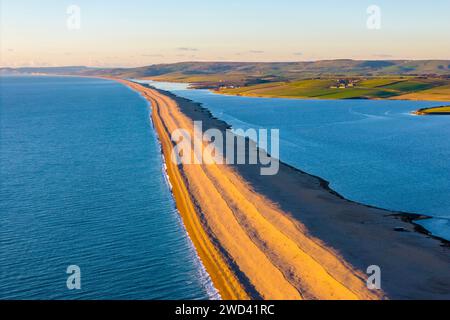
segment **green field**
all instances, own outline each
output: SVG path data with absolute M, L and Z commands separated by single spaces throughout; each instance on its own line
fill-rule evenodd
M 351 86 L 338 85 L 339 79 L 315 79 L 284 82 L 278 82 L 260 85 L 246 86 L 235 88 L 219 88 L 218 93 L 237 95 L 272 97 L 310 98 L 333 99 L 353 99 L 357 98 L 376 99 L 384 99 L 435 88 L 443 85 L 447 81 L 440 79 L 416 78 L 373 78 L 371 79 L 351 79 Z M 349 81 L 345 80 L 340 81 Z

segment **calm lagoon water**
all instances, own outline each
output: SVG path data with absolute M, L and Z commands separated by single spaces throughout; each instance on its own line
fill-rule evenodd
M 214 290 L 197 257 L 176 210 L 162 170 L 162 161 L 158 144 L 149 119 L 149 107 L 144 99 L 126 87 L 112 81 L 69 77 L 2 77 L 0 81 L 1 142 L 0 167 L 1 171 L 0 200 L 0 299 L 204 299 L 215 297 Z M 81 290 L 69 291 L 66 286 L 66 267 L 74 264 L 81 268 Z
M 150 82 L 154 86 L 201 103 L 217 117 L 227 122 L 235 128 L 280 128 L 280 157 L 283 161 L 307 172 L 329 180 L 333 189 L 350 199 L 363 203 L 389 209 L 430 215 L 435 218 L 421 222 L 424 226 L 435 234 L 450 240 L 450 117 L 446 116 L 422 117 L 411 115 L 411 111 L 421 108 L 441 105 L 437 102 L 353 100 L 310 100 L 261 98 L 226 96 L 215 94 L 207 90 L 188 90 L 185 84 L 162 83 Z

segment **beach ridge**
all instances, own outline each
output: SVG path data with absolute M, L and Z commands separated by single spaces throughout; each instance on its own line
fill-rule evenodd
M 190 238 L 194 245 L 201 260 L 212 280 L 214 285 L 219 292 L 223 300 L 236 299 L 240 300 L 249 298 L 236 277 L 225 262 L 223 257 L 213 244 L 204 230 L 202 224 L 196 212 L 195 206 L 190 197 L 186 187 L 181 173 L 170 159 L 171 146 L 170 135 L 165 126 L 158 115 L 159 110 L 157 101 L 150 95 L 129 81 L 117 80 L 141 93 L 151 104 L 153 108 L 152 119 L 156 131 L 161 144 L 164 157 L 170 182 L 172 186 L 172 191 L 176 205 Z
M 219 169 L 217 165 L 197 166 L 182 166 L 183 174 L 188 176 L 187 181 L 183 181 L 181 172 L 173 169 L 177 168 L 171 163 L 169 173 L 172 183 L 185 191 L 185 197 L 181 198 L 174 189 L 177 202 L 186 202 L 186 194 L 194 195 L 195 199 L 200 205 L 203 216 L 213 235 L 231 256 L 241 272 L 243 272 L 259 295 L 266 299 L 359 299 L 379 298 L 379 296 L 368 291 L 361 275 L 344 264 L 341 257 L 336 257 L 333 253 L 306 236 L 287 217 L 280 214 L 279 210 L 260 195 L 256 195 L 236 173 L 223 166 Z M 164 154 L 167 162 L 171 162 L 170 157 L 171 145 L 167 128 L 187 128 L 191 126 L 188 119 L 179 112 L 174 101 L 154 90 L 129 82 L 123 82 L 144 95 L 152 103 L 155 127 L 162 139 Z M 181 211 L 189 211 L 181 216 L 194 217 L 195 205 L 181 205 Z M 206 267 L 213 279 L 214 272 L 211 267 Z M 217 206 L 210 205 L 211 199 L 217 200 Z M 198 188 L 193 192 L 186 192 L 190 188 Z M 219 193 L 216 186 L 222 186 Z M 281 226 L 285 228 L 284 232 L 280 231 Z M 223 289 L 218 288 L 222 296 Z M 310 254 L 315 251 L 315 258 Z M 317 261 L 319 255 L 322 261 Z M 200 180 L 195 186 L 196 179 Z M 204 185 L 204 190 L 199 189 Z

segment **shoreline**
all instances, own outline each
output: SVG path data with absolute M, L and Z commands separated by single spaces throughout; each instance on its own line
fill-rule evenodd
M 149 118 L 152 128 L 151 128 L 155 133 L 155 140 L 159 147 L 160 156 L 161 160 L 161 171 L 162 175 L 172 197 L 172 204 L 178 215 L 179 222 L 181 227 L 184 231 L 189 241 L 189 245 L 193 250 L 195 252 L 195 256 L 197 260 L 200 276 L 204 278 L 205 284 L 205 288 L 210 300 L 223 300 L 217 288 L 215 287 L 213 282 L 201 259 L 199 254 L 183 221 L 180 211 L 178 210 L 176 200 L 173 191 L 173 187 L 170 181 L 170 177 L 168 172 L 168 168 L 164 156 L 163 150 L 163 146 L 156 131 L 156 129 L 151 116 L 151 105 L 149 101 L 142 97 L 147 102 L 149 110 Z M 137 90 L 136 93 L 141 94 Z
M 151 120 L 159 142 L 161 146 L 161 154 L 164 160 L 165 167 L 163 169 L 167 174 L 171 188 L 173 198 L 184 225 L 185 230 L 193 245 L 203 266 L 211 279 L 214 286 L 221 298 L 227 300 L 245 300 L 249 298 L 221 256 L 204 231 L 201 225 L 202 224 L 195 211 L 195 205 L 191 200 L 182 179 L 181 174 L 176 166 L 170 160 L 169 146 L 171 142 L 164 126 L 157 116 L 157 110 L 155 110 L 155 102 L 147 95 L 138 88 L 131 85 L 132 83 L 125 80 L 110 78 L 103 78 L 116 81 L 130 88 L 143 96 L 148 101 L 152 108 L 152 113 Z
M 441 106 L 424 108 L 414 111 L 413 114 L 421 116 L 429 116 L 446 115 L 450 115 L 450 106 L 448 105 L 446 106 Z
M 184 183 L 180 182 L 180 173 L 167 156 L 168 149 L 167 145 L 171 144 L 170 139 L 167 143 L 164 127 L 155 115 L 156 114 L 151 99 L 137 87 L 132 86 L 134 83 L 127 80 L 106 76 L 60 75 L 26 75 L 32 77 L 65 77 L 84 78 L 106 80 L 117 82 L 129 88 L 137 94 L 142 96 L 146 101 L 151 112 L 150 123 L 155 133 L 155 137 L 160 148 L 160 154 L 162 162 L 161 171 L 170 193 L 174 205 L 176 210 L 179 215 L 181 226 L 184 230 L 196 255 L 199 265 L 199 272 L 204 274 L 207 278 L 206 287 L 205 287 L 211 300 L 249 300 L 250 298 L 246 291 L 242 287 L 241 283 L 230 269 L 229 263 L 224 261 L 224 256 L 219 252 L 206 234 L 202 227 L 202 223 L 195 213 L 195 205 L 191 200 L 187 193 Z
M 421 293 L 417 291 L 409 294 L 408 289 L 397 288 L 393 291 L 389 289 L 380 296 L 379 294 L 375 296 L 371 293 L 364 292 L 364 290 L 359 282 L 361 282 L 363 275 L 361 272 L 362 268 L 355 262 L 351 261 L 344 251 L 349 251 L 347 250 L 343 250 L 331 242 L 331 247 L 329 241 L 323 241 L 320 237 L 316 238 L 311 236 L 314 232 L 313 228 L 306 228 L 298 224 L 303 221 L 287 211 L 283 213 L 283 218 L 287 218 L 286 223 L 292 223 L 292 219 L 297 224 L 295 229 L 289 230 L 293 232 L 288 236 L 292 238 L 300 234 L 294 234 L 300 230 L 304 231 L 302 235 L 306 240 L 311 241 L 310 246 L 319 243 L 319 247 L 313 249 L 318 250 L 318 248 L 327 250 L 312 258 L 319 260 L 326 256 L 328 260 L 332 259 L 332 263 L 329 261 L 325 261 L 320 265 L 325 268 L 331 265 L 337 266 L 338 264 L 341 269 L 341 274 L 333 275 L 337 278 L 341 277 L 340 282 L 349 281 L 351 289 L 350 291 L 354 293 L 355 291 L 364 299 L 379 299 L 386 294 L 386 298 L 400 298 L 403 296 L 411 295 L 411 297 L 429 297 L 429 294 L 440 294 L 437 292 L 425 292 Z M 436 237 L 424 236 L 423 234 L 417 233 L 419 225 L 413 223 L 415 219 L 422 218 L 427 218 L 424 216 L 401 213 L 397 213 L 370 207 L 364 206 L 367 210 L 382 211 L 386 216 L 391 216 L 390 223 L 392 227 L 395 225 L 399 225 L 403 232 L 394 231 L 388 232 L 392 235 L 397 236 L 401 234 L 403 236 L 408 235 L 408 238 L 415 238 L 415 242 L 420 244 L 421 241 L 426 242 L 426 245 L 419 245 L 419 249 L 414 249 L 409 246 L 409 250 L 417 251 L 418 253 L 423 254 L 423 247 L 434 247 L 430 256 L 437 255 L 430 262 L 431 264 L 435 263 L 437 266 L 435 271 L 443 270 L 450 265 L 448 260 L 444 257 L 448 252 L 441 251 L 449 249 L 443 249 L 442 244 L 438 241 Z M 216 119 L 212 119 L 210 114 L 199 108 L 203 108 L 197 104 L 182 98 L 180 98 L 166 92 L 162 92 L 148 88 L 136 83 L 127 83 L 127 85 L 133 84 L 132 85 L 135 89 L 140 87 L 139 92 L 150 90 L 154 92 L 158 92 L 169 98 L 175 100 L 181 110 L 185 113 L 190 113 L 185 111 L 189 109 L 198 116 L 203 115 L 204 120 L 208 120 L 211 122 L 215 122 L 214 125 L 219 124 L 224 129 L 227 125 L 222 121 Z M 224 260 L 230 267 L 235 276 L 234 280 L 239 278 L 239 282 L 244 285 L 245 291 L 251 294 L 249 297 L 258 297 L 258 294 L 263 298 L 267 298 L 267 293 L 261 295 L 261 289 L 255 289 L 255 280 L 253 276 L 248 277 L 247 273 L 243 271 L 239 261 L 231 253 L 231 258 L 225 259 Z M 339 198 L 341 196 L 335 193 L 326 185 L 327 183 L 322 179 L 308 175 L 296 169 L 292 168 L 287 169 L 288 167 L 284 164 L 285 169 L 283 170 L 295 171 L 300 175 L 304 175 L 308 177 L 308 179 L 312 179 L 319 183 L 320 188 L 331 196 Z M 333 299 L 333 295 L 328 295 L 329 292 L 313 292 L 318 288 L 307 288 L 313 291 L 312 293 L 303 294 L 305 295 L 299 298 L 317 298 L 317 295 L 327 298 Z M 226 300 L 227 296 L 222 294 L 224 288 L 221 288 L 221 284 L 217 285 L 218 279 L 214 280 L 214 275 L 216 271 L 213 266 L 209 266 L 209 268 L 205 266 L 208 272 L 211 276 L 216 287 Z M 248 182 L 250 181 L 250 185 L 254 186 L 258 186 L 259 182 L 251 179 L 246 179 L 249 173 L 245 174 L 245 170 L 239 170 L 239 168 L 232 168 L 236 171 L 244 178 L 241 180 Z M 214 246 L 220 246 L 224 244 L 217 240 L 217 235 L 211 236 L 211 229 L 208 230 L 208 225 L 206 228 L 208 237 L 215 239 L 213 240 Z M 289 259 L 282 262 L 276 261 L 276 259 L 272 258 L 276 263 L 280 264 L 276 266 L 282 269 L 286 267 L 283 263 L 290 263 Z M 362 205 L 351 202 L 345 199 L 340 199 L 346 203 L 346 206 L 352 206 L 352 205 L 361 207 Z M 222 256 L 230 256 L 230 253 L 228 249 L 224 250 L 222 246 L 221 252 Z M 186 191 L 188 191 L 190 181 L 186 177 L 182 180 L 187 186 Z M 448 272 L 444 272 L 443 279 L 446 284 L 449 278 Z M 388 217 L 382 215 L 378 212 L 377 220 L 388 219 Z M 299 285 L 296 281 L 296 279 L 289 279 L 288 284 L 295 283 L 294 287 L 298 289 L 295 285 Z M 419 267 L 424 273 L 426 270 L 424 263 L 419 263 Z M 258 192 L 264 196 L 267 196 L 267 189 L 266 192 Z M 312 250 L 311 257 L 318 252 Z M 205 219 L 204 212 L 201 216 L 203 221 Z M 198 243 L 193 240 L 195 246 L 197 249 Z M 170 141 L 167 142 L 166 147 L 170 147 Z M 188 192 L 188 196 L 192 197 L 192 192 Z M 269 214 L 264 218 L 273 218 Z M 190 231 L 188 235 L 196 237 Z M 258 239 L 252 239 L 253 243 L 256 243 Z M 263 211 L 264 210 L 269 210 L 265 208 L 257 208 Z M 269 197 L 268 198 L 272 200 L 278 197 Z M 164 131 L 159 130 L 158 134 L 162 132 L 164 135 Z M 396 291 L 403 291 L 401 295 Z M 417 269 L 414 273 L 417 278 Z M 443 294 L 447 297 L 448 291 Z M 326 279 L 326 281 L 332 281 L 332 279 Z M 278 212 L 277 218 L 281 217 Z M 198 232 L 202 232 L 202 230 L 195 230 Z M 156 117 L 156 113 L 151 115 Z M 372 246 L 377 244 L 372 242 Z M 196 214 L 195 212 L 191 212 L 191 214 Z M 423 282 L 423 277 L 424 276 L 420 277 Z M 350 281 L 346 278 L 352 278 Z M 183 217 L 183 221 L 185 221 L 185 217 Z M 209 220 L 207 216 L 205 220 Z M 408 222 L 404 222 L 404 220 L 408 220 Z M 390 240 L 386 240 L 385 244 Z M 255 291 L 259 293 L 255 295 Z M 352 245 L 355 245 L 354 240 Z M 312 270 L 305 270 L 308 272 Z M 277 229 L 273 232 L 276 233 Z M 202 261 L 205 260 L 201 257 Z M 392 259 L 398 260 L 393 257 Z M 176 185 L 173 182 L 172 185 Z M 262 190 L 256 190 L 257 192 Z M 274 214 L 272 211 L 270 214 Z M 411 233 L 407 231 L 413 231 Z M 411 242 L 411 239 L 407 240 Z M 297 250 L 299 248 L 293 248 Z M 330 273 L 330 270 L 326 271 Z M 187 116 L 189 119 L 189 114 Z M 165 154 L 167 157 L 167 152 Z

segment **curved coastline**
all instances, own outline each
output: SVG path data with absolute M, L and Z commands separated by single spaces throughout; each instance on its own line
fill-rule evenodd
M 202 260 L 216 287 L 224 299 L 239 299 L 253 297 L 267 297 L 254 287 L 255 279 L 251 277 L 248 279 L 239 266 L 240 261 L 228 256 L 228 251 L 217 249 L 221 245 L 219 241 L 211 241 L 211 230 L 208 231 L 208 226 L 205 226 L 205 222 L 198 224 L 189 220 L 198 216 L 199 206 L 192 203 L 189 205 L 183 204 L 180 213 L 190 236 Z M 317 239 L 313 228 L 300 229 L 305 232 L 303 234 L 309 236 L 309 240 L 314 240 L 310 243 L 319 243 L 319 247 L 327 249 L 326 253 L 321 252 L 321 255 L 326 255 L 330 253 L 333 258 L 334 264 L 341 263 L 342 270 L 347 270 L 349 275 L 352 274 L 357 278 L 352 279 L 350 287 L 355 286 L 360 289 L 351 289 L 352 293 L 359 292 L 355 298 L 369 299 L 390 298 L 407 296 L 408 292 L 403 292 L 403 295 L 388 290 L 381 295 L 368 292 L 364 293 L 360 283 L 362 279 L 361 267 L 349 259 L 347 255 L 339 247 L 334 245 L 330 246 L 330 242 L 326 239 L 323 242 L 321 238 Z M 183 169 L 175 168 L 169 160 L 168 167 L 168 173 L 173 186 L 180 190 L 174 193 L 178 207 L 192 196 L 186 186 L 190 181 L 183 176 Z M 218 125 L 225 130 L 229 127 L 226 123 L 211 116 L 210 112 L 198 104 L 176 96 L 170 93 L 154 90 L 175 101 L 185 114 L 187 109 L 181 105 L 188 103 L 190 109 L 195 108 L 196 116 L 203 113 L 204 118 L 214 121 L 214 125 Z M 394 217 L 395 222 L 399 219 L 407 222 L 403 224 L 413 226 L 413 230 L 426 233 L 420 225 L 414 223 L 415 220 L 428 218 L 426 216 L 382 210 L 368 206 L 363 206 L 369 210 L 383 211 L 387 216 Z M 289 173 L 296 172 L 300 175 L 305 175 L 306 179 L 312 179 L 318 182 L 320 189 L 332 196 L 340 199 L 350 204 L 361 206 L 360 204 L 351 202 L 332 190 L 329 186 L 328 182 L 318 177 L 311 176 L 296 168 L 283 164 L 285 168 L 289 168 Z M 169 132 L 155 111 L 152 116 L 160 140 L 162 135 L 168 137 Z M 204 235 L 206 229 L 206 238 L 209 238 L 209 245 L 208 250 L 216 251 L 219 255 L 214 255 L 213 260 L 220 258 L 211 264 L 211 255 L 200 250 L 205 243 L 200 243 L 198 236 L 203 234 L 202 241 L 205 241 Z M 122 80 L 117 80 L 124 84 L 130 86 L 145 96 L 149 100 L 153 100 L 145 92 L 146 88 L 141 85 Z M 295 220 L 297 230 L 294 230 L 290 237 L 299 236 L 295 234 L 301 226 L 298 225 L 298 221 L 305 222 L 300 218 L 286 210 L 284 210 L 288 219 Z M 442 251 L 437 256 L 435 263 L 440 264 L 435 270 L 440 271 L 443 265 L 448 267 L 448 261 L 442 259 Z M 238 168 L 232 168 L 242 175 L 244 181 L 251 181 L 250 185 L 257 185 L 261 182 L 245 178 L 248 172 L 243 171 Z M 427 233 L 429 241 L 434 241 L 434 243 L 427 242 L 427 246 L 431 245 L 434 251 L 439 250 L 439 243 L 436 238 L 432 237 Z M 166 145 L 162 144 L 164 155 L 166 158 L 170 156 L 164 146 L 168 148 L 171 146 L 171 141 L 166 139 Z M 270 198 L 270 192 L 256 188 L 254 189 L 265 197 Z M 318 298 L 313 294 L 303 294 L 303 298 Z M 223 263 L 228 266 L 228 272 L 223 273 Z M 342 274 L 336 276 L 343 281 L 348 281 Z M 406 235 L 409 228 L 402 226 L 401 228 Z M 329 296 L 325 293 L 322 297 L 333 299 L 333 295 Z M 448 274 L 444 274 L 444 280 L 448 281 Z M 317 260 L 323 259 L 319 256 L 313 257 Z M 290 279 L 289 283 L 295 283 L 295 280 Z M 380 216 L 383 220 L 389 218 Z M 234 291 L 240 294 L 230 294 Z M 231 275 L 232 281 L 227 277 Z M 191 228 L 196 225 L 199 228 Z M 417 296 L 417 292 L 411 293 Z M 324 262 L 325 266 L 329 261 Z M 281 270 L 284 265 L 280 265 Z M 240 285 L 235 285 L 237 281 Z M 204 215 L 201 220 L 205 219 Z M 334 223 L 332 222 L 323 222 L 326 223 Z M 323 293 L 318 293 L 319 296 Z

